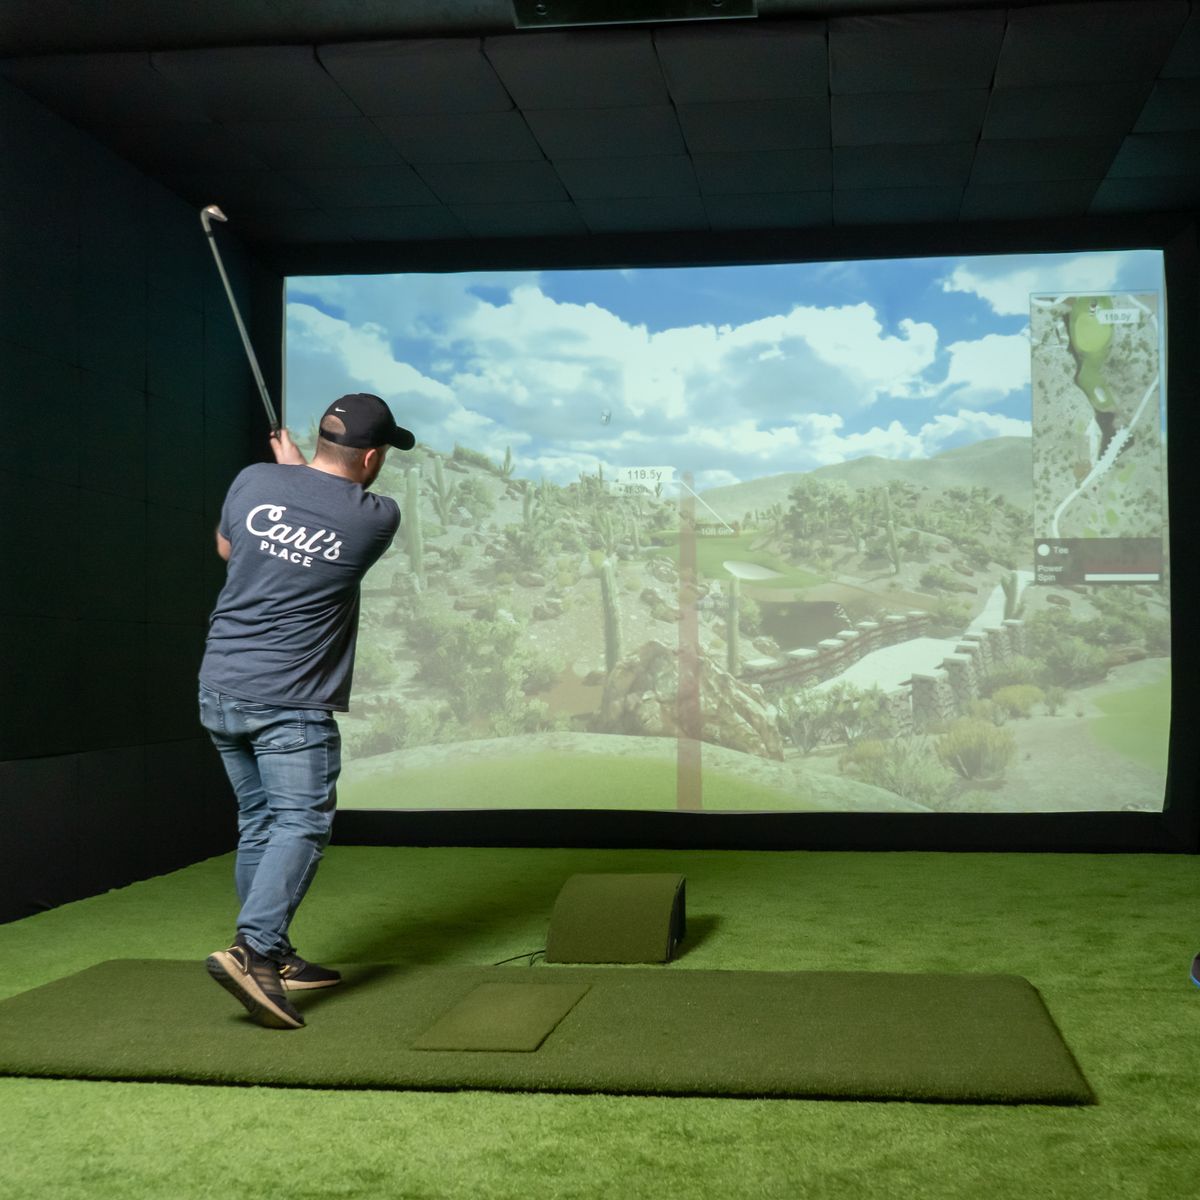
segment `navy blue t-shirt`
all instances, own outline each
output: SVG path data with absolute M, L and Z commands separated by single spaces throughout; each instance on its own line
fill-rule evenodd
M 360 484 L 309 467 L 258 463 L 243 470 L 232 483 L 223 505 L 219 531 L 231 544 L 226 581 L 213 611 L 199 680 L 209 688 L 237 698 L 285 707 L 346 711 L 349 701 L 358 626 L 361 578 L 390 545 L 400 522 L 399 508 L 391 498 L 366 492 Z

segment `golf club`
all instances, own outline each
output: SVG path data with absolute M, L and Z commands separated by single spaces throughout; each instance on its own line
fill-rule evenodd
M 201 209 L 200 219 L 220 275 L 233 315 L 267 414 L 272 434 L 280 430 L 280 422 L 268 393 L 258 362 L 243 322 L 228 278 L 219 253 L 211 225 L 211 219 L 226 223 L 228 219 L 219 206 L 212 204 Z

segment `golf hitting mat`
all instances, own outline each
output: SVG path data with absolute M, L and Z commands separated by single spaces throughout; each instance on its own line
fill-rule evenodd
M 0 1074 L 94 1079 L 381 1089 L 470 1089 L 999 1103 L 1088 1104 L 1095 1098 L 1035 989 L 1023 978 L 1005 975 L 707 971 L 663 968 L 463 968 L 363 965 L 342 967 L 346 981 L 340 987 L 290 994 L 309 1024 L 290 1032 L 263 1029 L 207 977 L 203 962 L 114 959 L 0 1002 Z

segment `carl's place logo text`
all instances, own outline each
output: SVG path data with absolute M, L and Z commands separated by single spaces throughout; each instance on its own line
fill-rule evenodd
M 260 551 L 304 567 L 310 567 L 315 556 L 330 561 L 338 560 L 343 542 L 337 532 L 320 529 L 310 533 L 305 526 L 293 526 L 282 522 L 287 506 L 264 504 L 255 507 L 248 513 L 245 524 L 248 531 L 260 540 Z M 256 527 L 256 518 L 262 524 L 273 522 L 267 528 Z

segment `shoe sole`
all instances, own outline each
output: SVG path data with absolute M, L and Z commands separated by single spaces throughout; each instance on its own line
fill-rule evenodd
M 243 1004 L 252 1020 L 264 1027 L 278 1029 L 296 1029 L 304 1026 L 304 1020 L 298 1016 L 292 1017 L 274 1004 L 252 977 L 241 970 L 233 956 L 224 950 L 209 956 L 206 960 L 206 967 L 210 977 Z
M 331 987 L 339 984 L 343 981 L 339 978 L 325 981 L 298 981 L 282 979 L 283 988 L 288 991 L 297 991 L 310 990 Z

